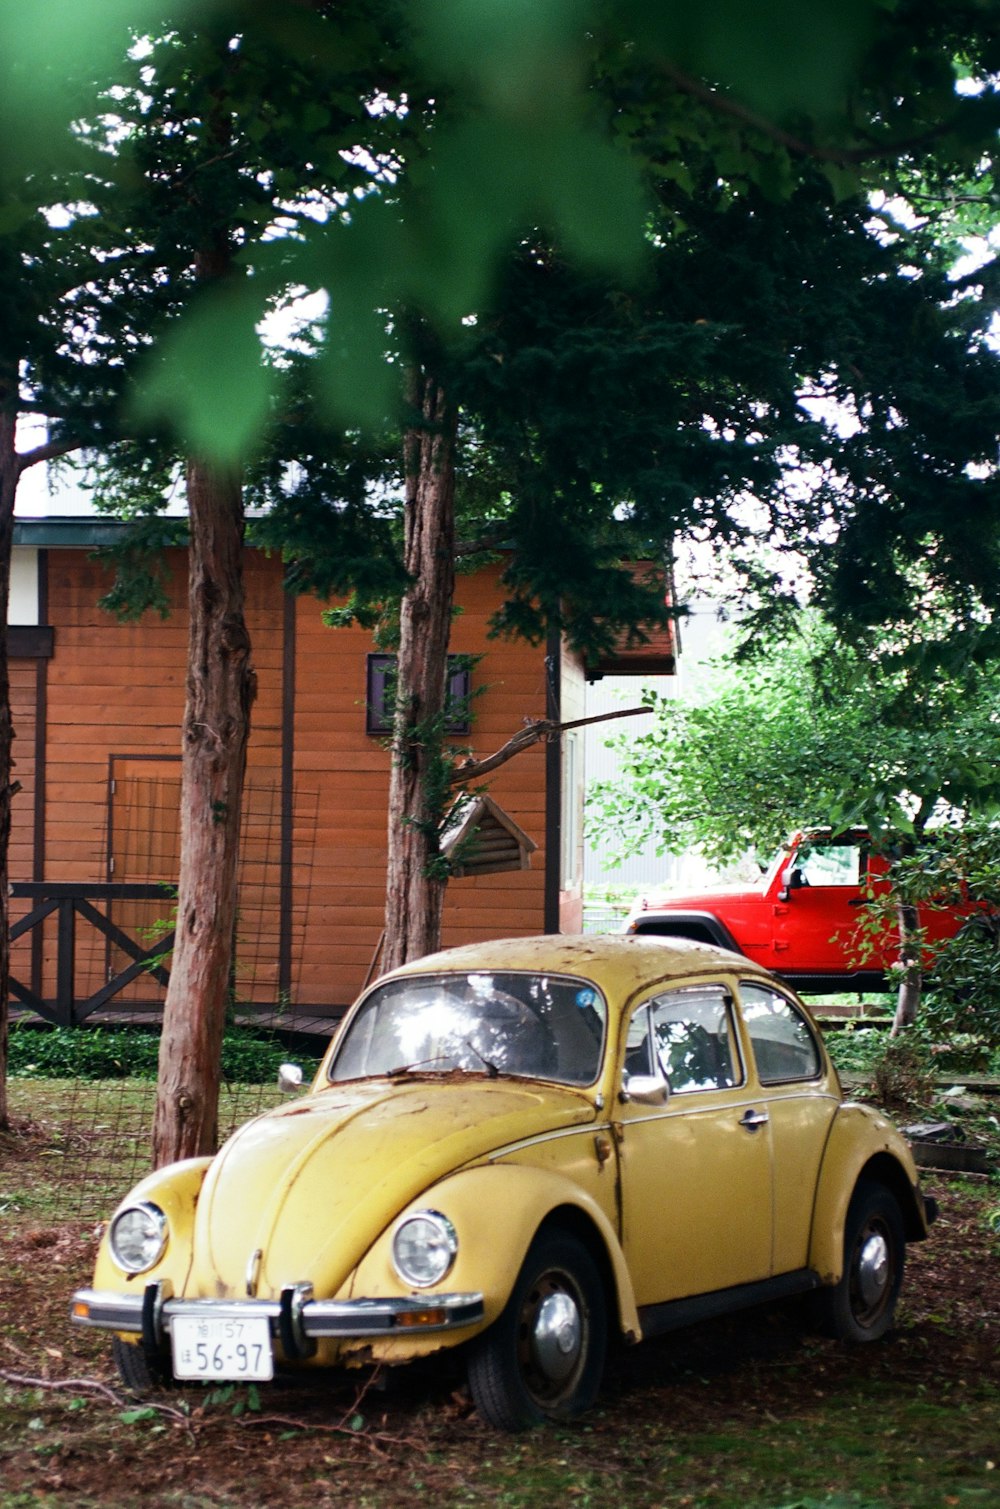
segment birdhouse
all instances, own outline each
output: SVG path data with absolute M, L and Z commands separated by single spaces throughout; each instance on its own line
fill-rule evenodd
M 442 835 L 441 850 L 444 856 L 453 862 L 452 876 L 479 875 L 527 869 L 536 844 L 488 795 L 482 794 L 469 801 L 457 803 Z

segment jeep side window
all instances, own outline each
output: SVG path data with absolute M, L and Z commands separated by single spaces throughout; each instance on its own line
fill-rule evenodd
M 765 985 L 743 982 L 740 987 L 744 1018 L 751 1038 L 761 1084 L 774 1084 L 791 1080 L 816 1078 L 821 1067 L 820 1053 L 813 1031 L 803 1015 L 785 996 Z
M 800 878 L 792 882 L 792 886 L 859 886 L 864 873 L 863 856 L 860 844 L 812 842 L 801 846 L 795 856 L 794 866 Z

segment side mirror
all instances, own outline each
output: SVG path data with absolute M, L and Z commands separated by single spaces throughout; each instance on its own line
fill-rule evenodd
M 668 1097 L 668 1087 L 665 1080 L 655 1075 L 630 1075 L 626 1072 L 623 1077 L 623 1083 L 620 1096 L 621 1101 L 650 1105 L 666 1105 Z
M 280 1091 L 285 1094 L 293 1094 L 301 1089 L 303 1077 L 302 1069 L 299 1065 L 291 1063 L 282 1063 L 279 1067 L 277 1079 L 277 1084 Z
M 803 882 L 801 869 L 793 865 L 788 865 L 782 873 L 782 885 L 777 898 L 783 902 L 788 902 L 791 898 L 792 891 L 802 887 Z

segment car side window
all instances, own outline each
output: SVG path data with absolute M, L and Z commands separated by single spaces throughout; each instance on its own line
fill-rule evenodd
M 792 1080 L 816 1078 L 821 1068 L 821 1056 L 814 1032 L 805 1017 L 787 997 L 766 985 L 755 983 L 741 983 L 740 990 L 744 1016 L 752 1043 L 760 1083 L 771 1084 Z
M 649 1009 L 648 1004 L 639 1008 L 631 1018 L 627 1032 L 624 1067 L 629 1076 L 649 1076 L 653 1074 L 651 1051 L 649 1021 Z
M 732 1020 L 730 995 L 722 985 L 711 985 L 677 989 L 656 997 L 649 1003 L 652 1029 L 652 1046 L 659 1069 L 674 1094 L 731 1088 L 740 1082 L 740 1066 Z

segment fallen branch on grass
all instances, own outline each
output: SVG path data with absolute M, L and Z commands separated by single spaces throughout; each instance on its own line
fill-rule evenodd
M 96 1379 L 80 1378 L 54 1380 L 14 1373 L 0 1368 L 0 1380 L 15 1386 L 51 1391 L 70 1390 L 76 1393 L 87 1392 L 99 1395 L 118 1408 L 123 1409 L 138 1407 L 155 1411 L 180 1422 L 190 1431 L 191 1423 L 188 1415 L 184 1410 L 144 1398 L 139 1405 L 135 1400 L 125 1398 L 109 1386 Z
M 241 1426 L 262 1425 L 279 1426 L 283 1428 L 345 1436 L 368 1445 L 378 1451 L 387 1448 L 404 1448 L 427 1456 L 429 1451 L 427 1444 L 414 1438 L 370 1431 L 362 1426 L 354 1429 L 349 1423 L 339 1422 L 332 1423 L 307 1420 L 293 1416 L 247 1413 L 238 1417 L 237 1423 Z

